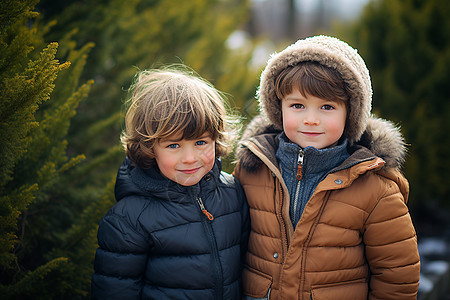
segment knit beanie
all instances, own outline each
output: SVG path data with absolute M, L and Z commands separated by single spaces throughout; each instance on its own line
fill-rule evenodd
M 366 128 L 371 109 L 372 87 L 369 72 L 363 60 L 356 50 L 344 42 L 336 38 L 327 36 L 316 36 L 300 40 L 289 46 L 279 53 L 273 53 L 261 75 L 260 85 L 257 92 L 257 96 L 261 110 L 268 118 L 278 130 L 283 128 L 282 122 L 281 101 L 277 97 L 275 91 L 275 82 L 276 78 L 286 67 L 296 65 L 301 62 L 311 61 L 319 63 L 327 67 L 336 69 L 348 86 L 350 91 L 349 108 L 347 122 L 344 134 L 351 143 L 359 140 Z

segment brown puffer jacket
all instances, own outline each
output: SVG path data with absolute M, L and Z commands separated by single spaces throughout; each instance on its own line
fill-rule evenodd
M 263 118 L 256 118 L 247 129 L 237 153 L 239 160 L 234 173 L 244 188 L 250 208 L 252 226 L 247 256 L 247 265 L 243 274 L 244 294 L 257 298 L 286 299 L 416 299 L 418 289 L 420 266 L 416 235 L 406 204 L 409 189 L 408 182 L 398 170 L 404 150 L 403 140 L 392 124 L 384 120 L 371 118 L 360 141 L 349 148 L 350 157 L 339 167 L 340 171 L 329 174 L 318 186 L 307 204 L 295 230 L 289 216 L 289 195 L 281 174 L 275 155 L 279 130 Z

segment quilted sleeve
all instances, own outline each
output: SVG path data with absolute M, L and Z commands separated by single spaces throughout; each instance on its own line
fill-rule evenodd
M 100 222 L 98 232 L 98 239 L 99 247 L 96 252 L 94 264 L 94 273 L 91 286 L 92 290 L 92 299 L 140 299 L 140 295 L 143 284 L 142 279 L 145 271 L 148 251 L 150 246 L 147 238 L 141 233 L 136 230 L 127 217 L 115 213 L 111 210 Z
M 370 267 L 371 275 L 370 282 L 369 299 L 416 299 L 418 290 L 420 269 L 420 261 L 417 246 L 417 238 L 404 197 L 395 181 L 386 178 L 380 177 L 379 186 L 373 188 L 379 191 L 378 193 L 379 197 L 375 205 L 367 218 L 363 235 L 366 251 L 366 256 Z

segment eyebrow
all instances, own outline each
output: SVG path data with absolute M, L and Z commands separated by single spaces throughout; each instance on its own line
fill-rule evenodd
M 285 101 L 301 101 L 305 100 L 305 98 L 301 97 L 286 97 L 282 100 Z
M 182 140 L 182 138 L 180 139 L 161 139 L 160 138 L 159 143 L 174 143 L 178 142 Z

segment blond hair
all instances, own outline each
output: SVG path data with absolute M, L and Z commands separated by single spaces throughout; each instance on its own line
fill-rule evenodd
M 137 165 L 142 168 L 151 168 L 155 163 L 153 147 L 159 140 L 177 134 L 181 134 L 181 139 L 196 139 L 202 137 L 206 132 L 216 143 L 216 157 L 227 155 L 230 151 L 235 137 L 233 127 L 233 121 L 228 115 L 225 107 L 226 99 L 222 93 L 217 90 L 209 83 L 184 66 L 182 70 L 173 66 L 160 69 L 145 70 L 137 73 L 133 84 L 130 88 L 131 96 L 127 102 L 128 109 L 125 118 L 125 129 L 122 133 L 121 142 L 129 158 Z

